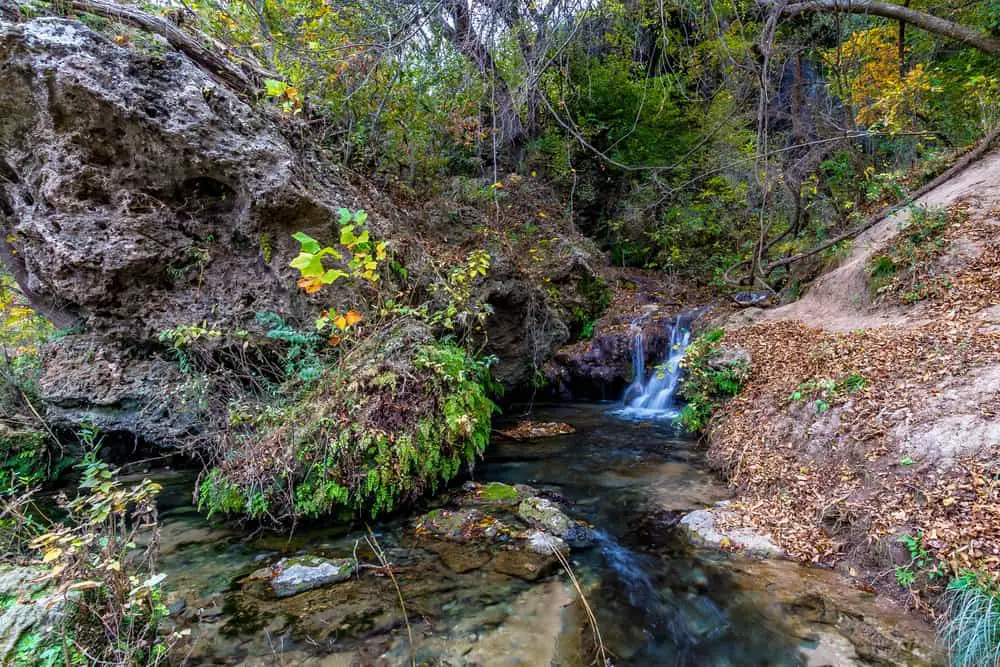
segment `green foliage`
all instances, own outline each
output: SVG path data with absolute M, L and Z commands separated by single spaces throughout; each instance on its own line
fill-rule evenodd
M 375 242 L 366 228 L 367 212 L 360 210 L 354 212 L 344 208 L 337 210 L 340 217 L 340 234 L 338 247 L 326 246 L 322 248 L 317 240 L 302 232 L 298 232 L 292 235 L 301 245 L 301 252 L 289 264 L 300 272 L 301 277 L 298 284 L 308 293 L 313 293 L 342 279 L 374 283 L 378 281 L 380 264 L 386 259 L 386 243 L 382 241 Z M 324 264 L 323 257 L 329 257 L 338 264 L 328 269 Z
M 15 644 L 12 658 L 11 667 L 66 667 L 89 664 L 86 657 L 74 644 L 75 634 L 70 630 L 63 636 L 56 632 L 49 632 L 43 635 L 39 632 L 27 631 L 20 636 Z
M 319 378 L 323 369 L 323 361 L 320 352 L 323 341 L 322 337 L 312 332 L 303 332 L 290 325 L 277 314 L 270 312 L 256 313 L 256 322 L 264 328 L 266 338 L 284 343 L 285 349 L 282 368 L 285 379 L 297 378 L 306 382 L 311 382 Z
M 962 573 L 948 584 L 946 594 L 949 599 L 948 608 L 940 624 L 940 635 L 948 651 L 951 665 L 955 667 L 975 667 L 1000 664 L 1000 584 L 981 573 L 969 571 Z
M 167 330 L 161 331 L 158 337 L 159 341 L 170 346 L 170 350 L 174 355 L 182 372 L 189 375 L 194 369 L 194 364 L 191 354 L 191 348 L 199 343 L 207 341 L 218 340 L 223 337 L 223 332 L 218 330 L 208 328 L 207 323 L 197 324 L 182 324 Z
M 935 560 L 925 546 L 923 533 L 919 531 L 913 535 L 903 535 L 898 541 L 906 548 L 910 558 L 909 562 L 895 568 L 895 574 L 898 584 L 903 588 L 911 588 L 919 575 L 925 577 L 929 583 L 946 576 L 947 568 L 945 563 Z
M 74 636 L 91 660 L 113 664 L 154 665 L 165 658 L 167 638 L 156 632 L 159 621 L 167 615 L 162 588 L 165 575 L 154 575 L 152 567 L 157 530 L 155 498 L 160 486 L 146 479 L 130 488 L 122 485 L 115 470 L 97 458 L 99 440 L 92 430 L 81 438 L 92 446 L 78 466 L 81 472 L 80 493 L 74 500 L 60 502 L 66 518 L 33 539 L 31 546 L 40 554 L 40 562 L 49 569 L 45 577 L 77 595 L 65 617 L 68 633 Z M 24 638 L 44 655 L 54 654 L 50 641 L 55 641 L 62 655 L 73 655 L 75 644 L 63 633 L 53 633 L 58 639 L 48 638 L 39 643 Z M 137 546 L 140 542 L 151 545 L 148 549 Z
M 414 305 L 388 299 L 384 302 L 381 312 L 382 317 L 408 317 L 417 319 L 436 329 L 442 329 L 449 333 L 461 329 L 463 333 L 482 330 L 486 319 L 492 311 L 490 305 L 474 298 L 474 289 L 479 281 L 487 275 L 492 259 L 489 253 L 479 248 L 469 253 L 464 264 L 451 267 L 444 276 L 439 276 L 427 288 L 433 299 Z
M 679 394 L 686 402 L 677 420 L 690 432 L 701 432 L 707 427 L 713 412 L 726 401 L 739 393 L 748 377 L 749 369 L 746 362 L 739 358 L 721 364 L 717 363 L 723 349 L 724 329 L 716 328 L 707 331 L 690 344 L 681 363 L 686 375 L 681 383 Z
M 390 363 L 372 360 L 342 369 L 330 367 L 311 392 L 281 409 L 262 413 L 249 424 L 245 434 L 199 482 L 198 506 L 209 514 L 222 513 L 263 521 L 364 512 L 373 515 L 389 511 L 453 478 L 464 465 L 470 465 L 483 453 L 488 442 L 494 405 L 487 394 L 490 360 L 474 361 L 465 350 L 449 342 L 427 342 L 409 350 L 407 359 L 396 354 Z M 248 467 L 251 457 L 266 455 L 259 452 L 284 452 L 292 448 L 294 459 L 282 458 L 260 468 Z M 397 364 L 409 369 L 405 383 L 398 382 Z M 386 412 L 382 405 L 407 405 L 411 408 L 392 407 Z
M 0 496 L 17 492 L 21 489 L 57 480 L 60 476 L 73 462 L 71 458 L 60 454 L 47 433 L 28 428 L 16 430 L 0 424 L 0 492 Z
M 867 384 L 867 379 L 861 374 L 854 371 L 838 379 L 825 378 L 808 380 L 799 385 L 788 397 L 789 402 L 798 402 L 806 400 L 812 401 L 817 412 L 824 412 L 830 408 L 833 403 L 849 395 L 863 390 Z

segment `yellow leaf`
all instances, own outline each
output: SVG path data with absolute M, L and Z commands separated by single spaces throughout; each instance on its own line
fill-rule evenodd
M 57 559 L 64 551 L 60 548 L 53 548 L 45 552 L 43 558 L 43 563 L 49 563 Z
M 361 314 L 353 310 L 349 310 L 346 314 L 346 322 L 347 326 L 352 326 L 358 323 L 363 319 Z
M 334 320 L 334 324 L 337 328 L 342 330 L 346 328 L 347 324 L 347 320 L 346 320 L 345 316 L 341 315 Z

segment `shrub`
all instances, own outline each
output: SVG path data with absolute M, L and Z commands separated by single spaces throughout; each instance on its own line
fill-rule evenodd
M 258 416 L 242 423 L 242 429 L 220 442 L 211 468 L 203 475 L 197 491 L 199 507 L 210 514 L 222 513 L 275 523 L 333 514 L 388 512 L 453 478 L 464 465 L 471 465 L 487 446 L 494 406 L 487 394 L 489 363 L 474 360 L 465 350 L 451 343 L 432 340 L 423 324 L 397 323 L 393 328 L 359 342 L 337 365 L 329 364 L 316 384 L 303 396 L 259 412 Z
M 40 554 L 40 563 L 47 572 L 34 582 L 54 584 L 56 598 L 65 602 L 62 627 L 44 636 L 28 631 L 22 636 L 17 649 L 18 653 L 37 657 L 28 659 L 24 664 L 84 664 L 153 665 L 164 661 L 168 650 L 165 640 L 157 634 L 158 622 L 168 613 L 161 601 L 163 575 L 153 575 L 153 566 L 158 542 L 155 497 L 161 487 L 148 479 L 128 488 L 117 479 L 117 472 L 95 457 L 99 443 L 85 455 L 79 466 L 82 476 L 79 487 L 83 492 L 72 501 L 60 500 L 65 519 L 34 538 L 30 546 Z M 48 663 L 36 656 L 55 656 L 54 662 Z
M 680 388 L 680 395 L 686 402 L 677 420 L 690 432 L 701 432 L 706 428 L 714 411 L 727 400 L 739 393 L 748 376 L 749 361 L 745 352 L 724 347 L 721 343 L 724 337 L 724 330 L 717 328 L 706 332 L 689 345 L 681 365 L 686 373 Z

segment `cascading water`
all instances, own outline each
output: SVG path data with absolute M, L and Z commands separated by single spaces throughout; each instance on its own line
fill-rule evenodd
M 653 368 L 647 379 L 644 355 L 644 341 L 642 324 L 648 315 L 645 315 L 632 322 L 633 340 L 633 382 L 626 390 L 623 399 L 624 407 L 620 415 L 647 418 L 673 418 L 680 412 L 673 401 L 681 375 L 680 364 L 690 340 L 690 332 L 687 318 L 679 317 L 671 324 L 669 349 L 665 360 Z

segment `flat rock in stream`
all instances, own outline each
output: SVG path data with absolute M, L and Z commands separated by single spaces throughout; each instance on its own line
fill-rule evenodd
M 746 528 L 720 530 L 716 524 L 717 513 L 724 511 L 722 505 L 711 509 L 696 510 L 685 515 L 680 521 L 678 526 L 690 541 L 698 545 L 737 551 L 756 556 L 768 558 L 782 557 L 783 552 L 768 535 L 758 533 Z
M 284 598 L 311 590 L 345 581 L 356 572 L 356 562 L 350 558 L 329 559 L 312 556 L 304 556 L 282 559 L 272 566 L 258 570 L 249 576 L 253 580 L 263 580 L 268 591 L 278 598 Z
M 575 433 L 576 429 L 568 424 L 560 422 L 544 422 L 522 421 L 514 427 L 497 431 L 502 435 L 509 438 L 517 440 L 529 440 L 547 437 L 551 437 Z
M 491 514 L 478 509 L 463 509 L 453 510 L 436 509 L 418 518 L 415 529 L 418 536 L 429 537 L 458 543 L 476 542 L 480 543 L 503 542 L 507 541 L 513 533 L 517 532 L 517 527 L 507 524 Z

